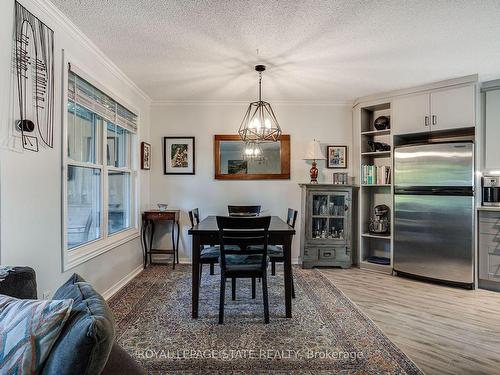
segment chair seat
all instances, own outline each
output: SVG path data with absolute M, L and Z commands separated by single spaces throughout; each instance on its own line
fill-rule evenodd
M 203 248 L 200 253 L 200 258 L 204 260 L 212 259 L 215 261 L 217 261 L 220 255 L 220 248 L 217 244 L 217 246 L 211 246 Z M 225 246 L 230 250 L 238 250 L 239 248 L 238 246 L 234 245 L 229 245 Z
M 283 249 L 281 246 L 275 245 L 268 245 L 267 250 L 268 256 L 271 258 L 279 257 L 280 258 L 284 256 Z M 249 246 L 249 249 L 255 250 L 260 249 L 263 247 L 259 245 L 260 246 Z
M 230 254 L 226 256 L 226 267 L 227 271 L 256 271 L 261 270 L 262 255 L 254 254 L 256 255 L 244 255 Z M 266 265 L 269 261 L 269 257 L 266 258 Z
M 201 250 L 200 257 L 202 259 L 209 259 L 214 258 L 214 260 L 217 260 L 219 258 L 220 254 L 220 250 L 218 246 L 209 246 L 211 247 L 206 247 Z

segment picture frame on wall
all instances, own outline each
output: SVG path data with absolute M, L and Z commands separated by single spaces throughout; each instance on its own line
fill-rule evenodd
M 164 175 L 195 175 L 195 137 L 163 137 L 163 157 Z
M 347 154 L 347 145 L 328 145 L 327 148 L 327 168 L 338 169 L 346 169 L 348 165 Z
M 150 170 L 151 166 L 151 159 L 152 157 L 151 146 L 150 144 L 145 142 L 141 142 L 141 169 L 146 170 Z

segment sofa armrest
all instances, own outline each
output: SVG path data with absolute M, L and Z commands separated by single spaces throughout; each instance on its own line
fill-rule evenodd
M 37 288 L 35 271 L 29 267 L 15 267 L 9 271 L 6 277 L 0 281 L 0 294 L 2 294 L 21 299 L 37 299 Z
M 145 375 L 146 373 L 136 361 L 136 360 L 129 355 L 126 351 L 115 342 L 113 345 L 110 355 L 101 375 L 120 375 L 124 374 L 131 375 Z

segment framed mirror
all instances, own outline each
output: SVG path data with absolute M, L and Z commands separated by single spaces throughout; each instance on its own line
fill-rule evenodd
M 276 142 L 259 143 L 259 152 L 261 156 L 254 158 L 248 156 L 248 151 L 245 146 L 239 135 L 215 135 L 214 142 L 215 179 L 228 180 L 249 180 L 272 179 L 290 179 L 290 135 L 281 135 L 280 141 Z

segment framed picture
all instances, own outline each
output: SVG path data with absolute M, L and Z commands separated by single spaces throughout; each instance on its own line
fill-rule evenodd
M 195 137 L 163 137 L 163 154 L 164 174 L 166 175 L 195 174 Z
M 228 160 L 228 174 L 247 174 L 248 168 L 248 164 L 246 160 Z
M 151 151 L 151 146 L 150 144 L 145 142 L 141 142 L 141 169 L 146 170 L 150 170 L 151 166 L 151 156 L 152 158 Z
M 327 147 L 327 168 L 334 168 L 343 169 L 347 168 L 347 146 L 341 146 L 331 145 Z

